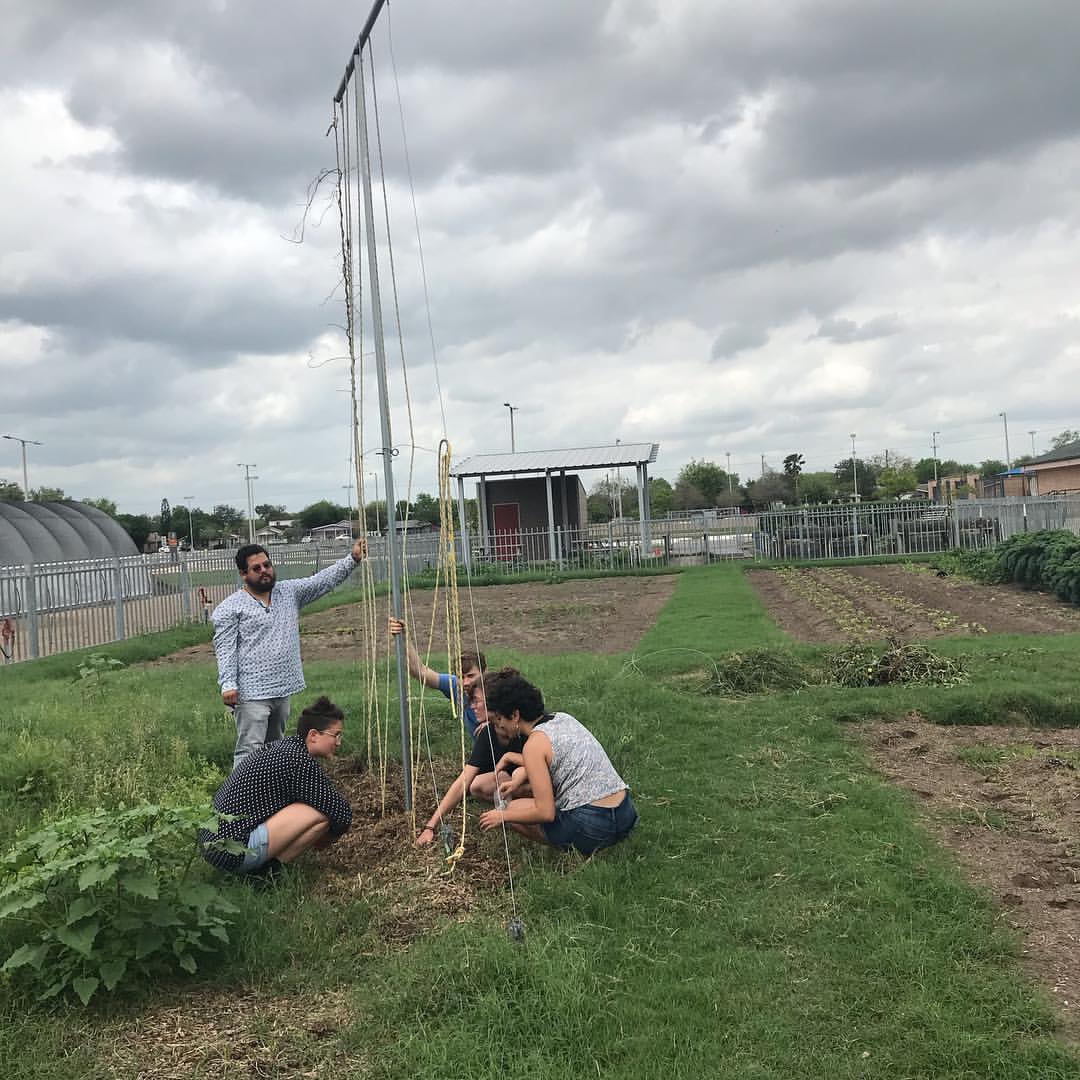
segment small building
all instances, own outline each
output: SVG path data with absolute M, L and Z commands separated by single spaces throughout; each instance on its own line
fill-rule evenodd
M 932 479 L 927 482 L 928 497 L 935 502 L 942 502 L 953 501 L 958 498 L 970 498 L 975 496 L 979 480 L 979 474 L 975 473 L 955 474 L 941 477 L 936 481 Z
M 315 527 L 309 530 L 308 536 L 303 539 L 307 542 L 330 543 L 343 540 L 351 540 L 353 535 L 354 523 L 348 519 L 334 523 Z
M 1017 467 L 985 477 L 981 477 L 979 483 L 979 493 L 981 498 L 1025 497 L 1030 495 L 1030 479 L 1023 467 Z
M 1024 469 L 1030 478 L 1030 495 L 1080 494 L 1080 439 L 1066 444 L 1048 453 L 1035 458 L 1025 464 Z
M 439 526 L 427 521 L 414 519 L 410 519 L 406 521 L 397 518 L 394 523 L 396 533 L 400 535 L 404 533 L 408 536 L 433 534 L 439 532 Z
M 283 530 L 272 525 L 259 530 L 255 535 L 255 541 L 266 546 L 275 545 L 282 545 L 287 543 L 287 538 Z
M 587 470 L 635 469 L 637 479 L 641 548 L 644 553 L 649 543 L 648 466 L 656 460 L 659 448 L 655 442 L 559 450 L 533 451 L 477 455 L 461 462 L 451 473 L 458 479 L 459 517 L 463 531 L 465 519 L 465 480 L 475 477 L 482 553 L 487 557 L 507 561 L 553 561 L 568 555 L 575 544 L 583 543 L 588 520 L 585 487 L 578 473 Z

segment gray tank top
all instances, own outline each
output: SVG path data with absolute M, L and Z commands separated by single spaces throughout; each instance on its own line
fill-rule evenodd
M 626 789 L 627 785 L 615 770 L 601 744 L 588 730 L 569 714 L 557 712 L 548 720 L 537 726 L 535 730 L 547 736 L 552 746 L 551 776 L 556 808 L 561 811 L 568 811 L 588 804 Z

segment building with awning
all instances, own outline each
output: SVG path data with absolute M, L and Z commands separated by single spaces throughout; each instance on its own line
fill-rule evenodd
M 457 480 L 459 517 L 462 534 L 466 534 L 465 481 L 475 480 L 481 549 L 498 559 L 514 560 L 522 550 L 521 537 L 525 533 L 547 531 L 547 542 L 541 556 L 552 561 L 560 556 L 560 534 L 581 532 L 587 525 L 584 484 L 579 474 L 585 472 L 631 469 L 635 471 L 642 552 L 649 546 L 648 467 L 656 461 L 660 445 L 654 443 L 619 443 L 607 446 L 472 455 L 450 470 Z

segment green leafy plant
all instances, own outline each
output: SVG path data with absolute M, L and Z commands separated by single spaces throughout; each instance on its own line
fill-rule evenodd
M 216 831 L 218 818 L 205 806 L 168 807 L 145 805 L 122 811 L 98 810 L 54 822 L 15 845 L 0 861 L 0 924 L 8 946 L 17 944 L 0 969 L 14 979 L 25 979 L 44 1001 L 70 990 L 86 1005 L 100 988 L 111 991 L 121 984 L 176 971 L 196 972 L 198 954 L 214 952 L 228 940 L 227 925 L 236 909 L 217 886 L 193 878 L 196 829 L 205 824 Z
M 945 686 L 962 685 L 970 680 L 964 660 L 939 655 L 924 645 L 893 640 L 884 648 L 861 644 L 852 644 L 833 651 L 826 657 L 826 676 L 828 681 L 844 687 L 862 687 L 887 685 L 897 683 L 926 683 Z
M 125 666 L 123 662 L 115 658 L 98 653 L 94 653 L 85 658 L 77 667 L 77 676 L 83 689 L 84 695 L 88 698 L 100 698 L 104 692 L 104 677 L 109 673 Z

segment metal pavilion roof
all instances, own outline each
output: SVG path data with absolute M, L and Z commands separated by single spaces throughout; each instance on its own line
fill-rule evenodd
M 553 450 L 528 451 L 513 453 L 478 454 L 463 460 L 451 470 L 452 475 L 459 478 L 580 469 L 599 469 L 636 466 L 655 462 L 660 446 L 654 443 L 622 443 L 617 445 Z

